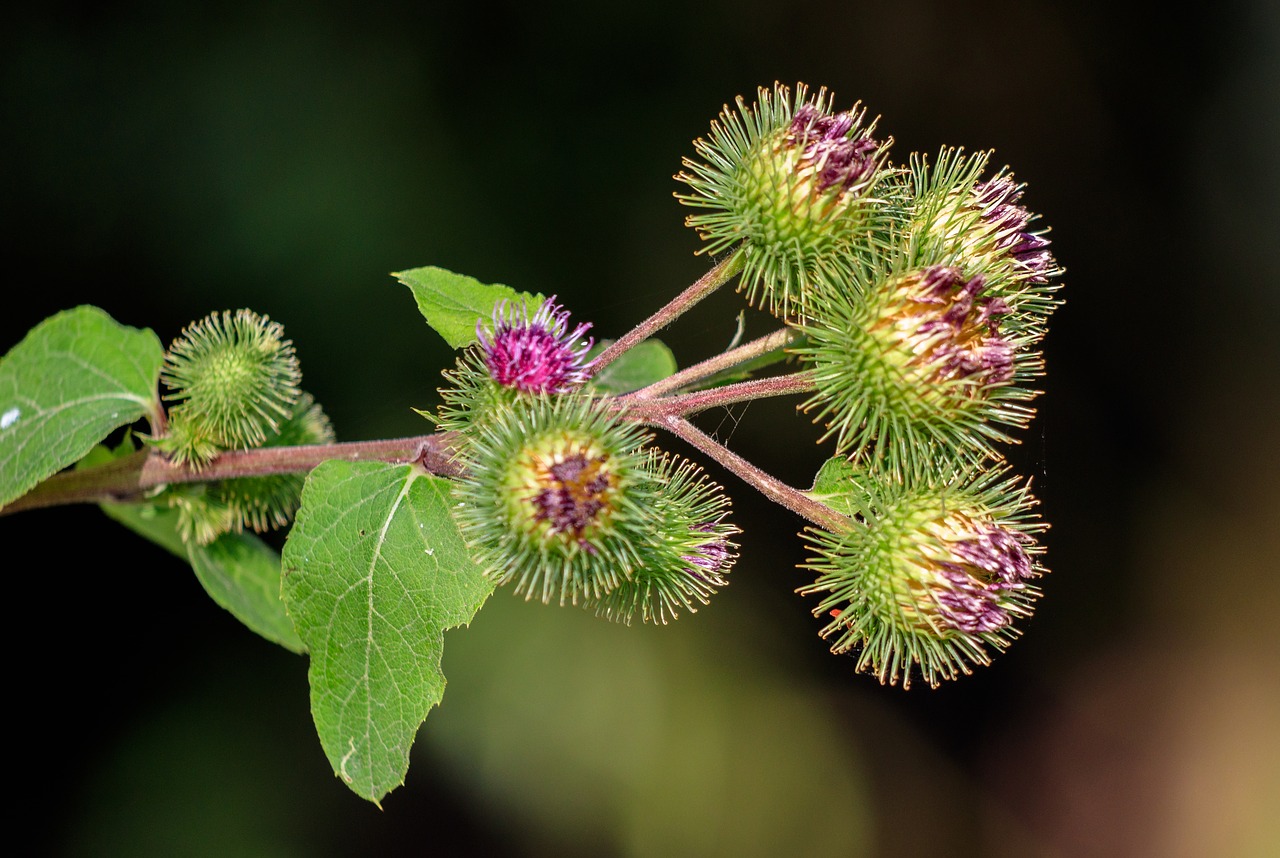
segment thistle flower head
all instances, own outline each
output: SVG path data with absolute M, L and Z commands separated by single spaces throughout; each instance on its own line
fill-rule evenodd
M 637 487 L 647 482 L 641 446 L 649 436 L 635 425 L 621 423 L 593 399 L 572 394 L 511 402 L 465 430 L 464 459 L 467 471 L 455 490 L 460 505 L 454 513 L 479 565 L 498 585 L 514 582 L 517 593 L 563 604 L 598 598 L 615 588 L 637 564 L 645 516 L 637 502 Z
M 1022 403 L 1036 395 L 1020 383 L 1042 371 L 1040 356 L 1027 348 L 1026 338 L 1005 331 L 1002 323 L 1011 310 L 1004 300 L 988 293 L 983 275 L 965 276 L 957 266 L 932 265 L 886 276 L 883 285 L 861 298 L 849 300 L 834 295 L 824 302 L 822 318 L 802 328 L 809 341 L 796 352 L 813 365 L 817 392 L 805 407 L 819 409 L 818 418 L 826 420 L 841 452 L 874 443 L 889 461 L 909 461 L 914 448 L 923 442 L 938 441 L 978 458 L 989 454 L 991 442 L 1012 440 L 994 424 L 1025 426 L 1033 411 Z
M 1030 225 L 1036 217 L 1020 204 L 1024 187 L 1016 183 L 1011 175 L 1003 173 L 974 187 L 974 202 L 977 206 L 986 229 L 991 253 L 1007 255 L 1016 267 L 1017 277 L 1038 284 L 1047 284 L 1052 276 L 1059 272 L 1049 248 L 1050 241 L 1043 233 L 1030 231 Z
M 744 258 L 741 283 L 750 300 L 782 317 L 805 316 L 809 289 L 817 282 L 846 283 L 850 260 L 875 251 L 872 235 L 876 220 L 874 191 L 883 169 L 889 143 L 873 139 L 874 123 L 865 124 L 865 111 L 857 105 L 845 112 L 834 112 L 825 88 L 810 98 L 806 87 L 798 84 L 793 98 L 789 88 L 776 85 L 772 91 L 760 88 L 757 102 L 749 107 L 739 96 L 736 113 L 726 107 L 707 138 L 694 141 L 700 161 L 684 159 L 685 171 L 675 177 L 690 187 L 690 194 L 676 194 L 679 201 L 704 211 L 686 219 L 707 243 L 701 252 L 716 254 L 740 243 Z
M 532 394 L 566 393 L 586 382 L 590 364 L 585 358 L 595 341 L 582 338 L 592 325 L 583 322 L 570 330 L 567 310 L 556 304 L 553 296 L 544 300 L 531 318 L 526 305 L 502 302 L 495 309 L 489 327 L 477 321 L 477 335 L 484 363 L 494 381 L 501 386 Z
M 1034 502 L 1026 488 L 1001 479 L 1000 471 L 981 475 L 972 468 L 905 481 L 885 474 L 852 471 L 841 489 L 862 517 L 847 533 L 806 532 L 815 554 L 806 567 L 818 573 L 816 581 L 798 592 L 823 596 L 814 614 L 829 617 L 821 637 L 834 639 L 832 652 L 856 654 L 859 669 L 873 672 L 882 682 L 910 684 L 916 665 L 928 685 L 971 672 L 971 666 L 990 663 L 989 648 L 1001 652 L 1018 634 L 1013 621 L 1029 615 L 1040 590 L 1030 582 L 1042 574 L 1034 533 L 1043 529 L 1027 512 Z
M 1047 230 L 1032 229 L 1038 217 L 1021 205 L 1024 189 L 1007 171 L 999 171 L 992 178 L 980 179 L 988 160 L 987 152 L 966 156 L 958 150 L 943 150 L 933 166 L 921 158 L 913 158 L 911 169 L 914 180 L 914 248 L 931 259 L 939 259 L 959 268 L 968 276 L 983 275 L 992 293 L 1004 300 L 1010 309 L 1009 325 L 1033 339 L 1043 336 L 1044 322 L 1060 302 L 1052 296 L 1060 286 L 1053 280 L 1062 273 L 1049 249 Z
M 177 403 L 170 411 L 170 421 L 174 428 L 171 441 L 166 447 L 176 460 L 199 467 L 223 449 L 248 449 L 263 443 L 269 436 L 278 432 L 282 421 L 288 419 L 299 396 L 300 371 L 292 343 L 284 337 L 281 325 L 248 310 L 213 314 L 187 328 L 166 353 L 161 379 L 173 390 L 164 398 Z
M 514 401 L 464 430 L 467 472 L 457 485 L 455 518 L 479 565 L 498 585 L 514 583 L 516 593 L 550 603 L 583 605 L 612 620 L 628 623 L 637 616 L 647 622 L 666 623 L 683 610 L 693 611 L 723 585 L 736 554 L 729 538 L 738 530 L 724 520 L 729 502 L 718 486 L 706 480 L 698 468 L 642 447 L 650 436 L 633 424 L 624 423 L 593 398 L 571 395 Z

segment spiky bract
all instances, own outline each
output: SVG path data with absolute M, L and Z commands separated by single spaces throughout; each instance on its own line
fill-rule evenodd
M 700 161 L 685 158 L 677 179 L 688 185 L 693 193 L 676 195 L 681 202 L 706 212 L 688 216 L 687 222 L 707 242 L 700 252 L 716 254 L 738 245 L 744 260 L 740 283 L 751 302 L 783 318 L 805 317 L 809 291 L 815 283 L 848 284 L 850 262 L 877 251 L 884 214 L 876 196 L 891 141 L 878 142 L 872 138 L 875 122 L 865 123 L 865 111 L 858 105 L 843 113 L 831 113 L 831 97 L 824 87 L 811 96 L 802 83 L 792 90 L 776 84 L 772 90 L 761 88 L 753 106 L 738 97 L 736 113 L 726 105 L 707 137 L 693 142 Z
M 292 342 L 284 338 L 282 326 L 248 310 L 217 312 L 187 327 L 166 353 L 161 378 L 172 391 L 164 399 L 178 403 L 169 410 L 170 435 L 159 444 L 178 462 L 199 468 L 223 450 L 254 448 L 279 431 L 281 422 L 289 418 L 299 395 L 300 372 Z
M 511 407 L 522 395 L 514 389 L 500 385 L 493 380 L 485 364 L 483 352 L 478 348 L 472 347 L 463 352 L 457 359 L 453 369 L 443 371 L 442 375 L 448 384 L 438 390 L 442 400 L 435 415 L 425 411 L 418 412 L 436 424 L 443 432 L 467 432 L 503 409 Z
M 827 294 L 822 302 L 822 318 L 799 328 L 808 339 L 794 351 L 811 366 L 817 392 L 806 404 L 837 438 L 837 451 L 844 452 L 870 446 L 895 471 L 908 467 L 921 450 L 937 443 L 975 460 L 991 454 L 993 443 L 1013 440 L 1000 426 L 1024 427 L 1034 412 L 1025 403 L 1038 393 L 1024 384 L 1042 372 L 1043 361 L 1025 333 L 1008 333 L 1003 326 L 1010 309 L 1003 300 L 990 294 L 983 275 L 965 277 L 959 268 L 940 264 L 865 277 L 878 282 L 859 293 Z
M 1041 591 L 1029 582 L 1045 572 L 1037 559 L 1042 552 L 1033 535 L 1045 529 L 1029 511 L 1035 502 L 1026 486 L 1006 478 L 1000 469 L 984 472 L 969 467 L 944 469 L 905 480 L 877 469 L 853 467 L 832 491 L 842 495 L 839 503 L 859 512 L 847 533 L 806 530 L 813 554 L 804 567 L 817 573 L 816 581 L 797 592 L 822 595 L 814 615 L 830 617 L 820 635 L 833 639 L 832 652 L 854 654 L 858 669 L 875 674 L 882 683 L 910 685 L 916 670 L 930 686 L 971 672 L 971 666 L 989 664 L 992 650 L 1003 651 L 1019 633 L 1011 624 L 1018 618 L 1029 616 Z
M 479 566 L 499 585 L 513 583 L 516 594 L 550 603 L 583 605 L 614 621 L 668 622 L 682 610 L 693 611 L 723 585 L 736 553 L 729 539 L 738 530 L 725 521 L 728 499 L 695 467 L 642 447 L 651 438 L 644 430 L 613 415 L 600 400 L 570 394 L 545 398 L 519 398 L 466 429 L 464 446 L 467 471 L 455 489 L 455 516 Z
M 706 605 L 717 589 L 727 584 L 727 576 L 736 558 L 736 545 L 729 539 L 740 530 L 725 521 L 730 503 L 720 486 L 708 480 L 700 468 L 684 460 L 651 451 L 645 467 L 647 482 L 635 492 L 651 496 L 648 539 L 639 548 L 637 566 L 614 589 L 594 603 L 598 615 L 629 624 L 637 614 L 644 622 L 665 624 L 683 611 L 696 612 L 698 604 Z

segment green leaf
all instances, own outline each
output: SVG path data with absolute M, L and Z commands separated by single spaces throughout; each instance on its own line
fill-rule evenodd
M 108 516 L 188 562 L 201 584 L 212 599 L 255 633 L 294 652 L 303 653 L 305 647 L 285 609 L 281 594 L 281 566 L 279 553 L 252 534 L 225 534 L 208 545 L 184 544 L 178 532 L 178 511 L 144 504 L 102 504 L 101 508 Z
M 672 375 L 677 369 L 677 363 L 670 349 L 659 340 L 649 339 L 630 349 L 608 366 L 591 380 L 591 386 L 602 393 L 618 395 L 642 388 Z M 602 341 L 596 345 L 588 357 L 593 357 L 609 345 L 610 341 Z
M 806 493 L 840 513 L 852 517 L 858 515 L 862 510 L 853 503 L 854 495 L 848 491 L 849 483 L 862 473 L 848 457 L 838 456 L 829 459 L 823 464 L 815 478 L 814 486 Z
M 39 324 L 0 361 L 0 507 L 22 495 L 40 482 L 83 457 L 113 430 L 158 412 L 157 382 L 164 351 L 153 331 L 122 326 L 97 307 L 83 306 L 57 314 Z
M 259 635 L 296 653 L 306 652 L 306 648 L 286 611 L 281 592 L 281 559 L 279 553 L 251 533 L 230 533 L 222 536 L 208 545 L 188 545 L 188 559 L 197 578 L 214 601 Z
M 485 284 L 473 278 L 432 266 L 426 266 L 392 274 L 412 291 L 420 311 L 431 327 L 441 334 L 452 348 L 462 348 L 476 341 L 476 322 L 491 317 L 496 304 L 501 301 L 522 302 L 531 314 L 543 300 L 542 296 L 523 293 L 501 284 Z
M 468 623 L 493 589 L 472 561 L 452 517 L 451 483 L 410 465 L 329 461 L 312 470 L 302 494 L 302 505 L 284 551 L 284 596 L 298 631 L 311 653 L 310 678 L 312 711 L 321 743 L 336 774 L 357 794 L 375 803 L 404 781 L 413 739 L 432 707 L 442 699 L 445 681 L 440 667 L 445 629 Z

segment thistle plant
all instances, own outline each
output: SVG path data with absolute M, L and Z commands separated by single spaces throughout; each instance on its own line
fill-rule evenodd
M 685 621 L 725 589 L 739 553 L 728 495 L 701 467 L 660 448 L 665 435 L 678 438 L 804 523 L 806 598 L 832 651 L 885 685 L 940 684 L 987 664 L 1015 640 L 1039 597 L 1046 566 L 1029 482 L 1012 474 L 1002 452 L 1031 421 L 1044 337 L 1061 273 L 1011 171 L 989 168 L 990 154 L 955 150 L 891 161 L 891 143 L 859 104 L 840 110 L 832 93 L 775 85 L 722 111 L 675 179 L 713 268 L 628 332 L 601 342 L 558 301 L 426 266 L 398 273 L 429 325 L 459 352 L 419 437 L 338 443 L 321 407 L 302 389 L 296 356 L 280 325 L 248 310 L 216 312 L 183 332 L 165 352 L 153 332 L 125 327 L 91 306 L 66 311 L 41 323 L 0 362 L 0 513 L 85 501 L 187 560 L 212 597 L 258 634 L 310 658 L 312 709 L 321 743 L 340 779 L 375 803 L 403 780 L 414 734 L 444 691 L 440 663 L 444 630 L 468 623 L 495 590 L 626 624 Z M 822 425 L 831 456 L 808 489 L 789 486 L 727 448 L 692 422 L 698 413 L 756 398 L 796 396 L 798 411 Z M 775 331 L 683 368 L 653 335 L 735 277 L 747 303 L 776 317 Z M 281 553 L 256 534 L 287 530 Z

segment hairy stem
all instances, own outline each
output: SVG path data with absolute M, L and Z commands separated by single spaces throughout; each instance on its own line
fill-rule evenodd
M 714 407 L 763 398 L 809 392 L 815 389 L 811 372 L 803 372 L 746 381 L 679 395 L 632 399 L 628 397 L 621 397 L 616 400 L 618 408 L 626 417 L 660 425 L 660 421 L 666 417 L 688 415 Z
M 214 481 L 244 477 L 307 472 L 324 461 L 335 459 L 350 461 L 380 461 L 393 464 L 418 463 L 431 472 L 443 476 L 458 476 L 462 470 L 453 459 L 449 436 L 438 434 L 406 438 L 321 445 L 272 447 L 241 451 L 227 451 L 199 471 L 174 464 L 157 451 L 145 449 L 103 465 L 56 474 L 21 497 L 0 509 L 0 516 L 24 510 L 81 502 L 130 501 L 142 499 L 149 491 L 167 484 Z
M 805 493 L 782 482 L 717 442 L 683 417 L 672 415 L 652 423 L 669 431 L 719 463 L 770 499 L 822 528 L 836 533 L 847 532 L 853 525 L 852 519 L 815 500 Z
M 696 282 L 687 288 L 662 308 L 612 344 L 601 353 L 592 364 L 591 371 L 597 373 L 627 351 L 675 320 L 698 302 L 712 293 L 738 273 L 742 267 L 744 258 L 741 252 L 736 252 L 715 266 Z
M 650 399 L 695 384 L 723 372 L 781 349 L 804 336 L 788 328 L 784 328 L 740 346 L 688 367 L 648 386 L 625 395 L 623 399 Z

